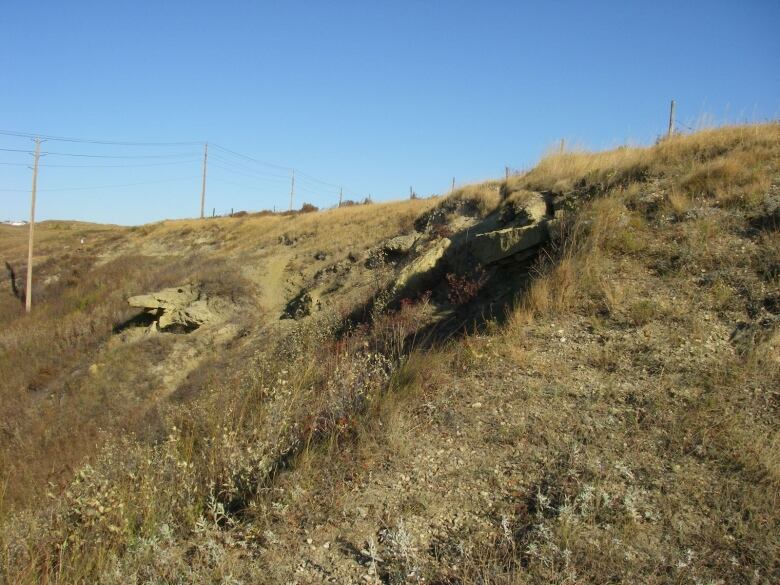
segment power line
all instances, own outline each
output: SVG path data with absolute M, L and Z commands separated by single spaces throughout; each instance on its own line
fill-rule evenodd
M 244 187 L 250 189 L 257 189 L 258 185 L 252 185 L 244 183 L 241 183 L 221 178 L 217 178 L 216 181 L 221 184 L 228 184 L 236 186 Z
M 220 164 L 212 162 L 210 167 L 238 174 L 238 175 L 259 181 L 264 181 L 269 183 L 273 186 L 282 186 L 291 179 L 287 177 L 262 176 L 243 172 L 233 169 L 225 167 Z M 326 190 L 320 187 L 310 185 L 298 182 L 298 177 L 296 174 L 296 190 L 310 194 L 319 196 L 333 194 Z M 233 183 L 233 184 L 246 187 L 251 187 L 246 183 Z M 219 177 L 218 180 L 224 183 L 229 183 L 231 182 Z
M 219 162 L 214 164 L 214 166 L 223 170 L 259 180 L 268 181 L 276 180 L 282 182 L 290 181 L 290 176 L 270 173 L 264 173 L 255 169 L 234 163 L 217 155 L 213 155 L 213 159 Z M 324 188 L 310 181 L 310 185 L 300 181 L 299 171 L 296 171 L 296 182 L 301 187 L 313 193 L 334 193 L 338 190 L 334 188 Z M 303 181 L 309 181 L 304 176 Z
M 166 179 L 154 181 L 133 183 L 114 185 L 89 186 L 46 189 L 38 189 L 39 193 L 43 191 L 48 192 L 73 191 L 84 190 L 107 189 L 157 184 L 192 179 L 192 177 L 180 177 L 178 178 Z M 9 192 L 27 192 L 29 189 L 0 189 L 0 191 Z
M 73 138 L 24 132 L 19 132 L 0 130 L 0 135 L 29 138 L 40 138 L 43 140 L 78 143 L 83 143 L 105 145 L 130 146 L 170 146 L 199 145 L 204 143 L 195 141 L 171 142 L 144 142 L 122 141 L 92 140 L 94 139 Z
M 154 159 L 171 158 L 192 157 L 194 153 L 175 153 L 165 154 L 143 155 L 105 155 L 82 153 L 70 153 L 62 152 L 46 151 L 39 154 L 43 155 L 88 158 L 115 159 Z M 25 153 L 30 154 L 34 154 L 34 152 L 29 150 L 4 148 L 0 148 L 0 151 Z
M 348 187 L 329 182 L 290 166 L 281 165 L 262 160 L 211 142 L 210 146 L 227 155 L 234 157 L 234 161 L 213 152 L 214 161 L 222 164 L 214 165 L 225 171 L 243 175 L 258 180 L 270 181 L 274 180 L 287 181 L 292 173 L 296 174 L 299 186 L 303 190 L 317 195 L 345 192 L 360 196 L 358 192 Z M 42 166 L 54 168 L 123 168 L 161 166 L 195 162 L 201 159 L 190 159 L 195 153 L 180 153 L 129 155 L 125 154 L 100 154 L 76 152 L 47 151 L 39 153 L 44 156 L 117 160 L 155 160 L 188 157 L 188 160 L 144 164 L 88 165 L 47 164 Z M 5 130 L 0 130 L 0 135 L 19 138 L 38 138 L 51 141 L 110 146 L 150 146 L 158 147 L 199 145 L 203 143 L 194 141 L 166 142 L 150 142 L 88 139 Z M 33 154 L 33 150 L 2 147 L 0 151 Z M 284 175 L 262 170 L 247 163 L 281 171 L 286 171 Z M 24 163 L 1 162 L 8 166 L 29 166 Z
M 211 166 L 243 176 L 253 178 L 259 180 L 285 182 L 289 181 L 289 177 L 277 176 L 272 175 L 264 176 L 257 174 L 238 170 L 224 166 L 219 162 L 212 162 Z
M 250 167 L 237 163 L 225 158 L 218 155 L 213 155 L 213 158 L 223 164 L 242 171 L 260 175 L 267 176 L 282 178 L 286 180 L 289 179 L 289 175 L 283 175 L 271 173 L 260 171 L 255 168 Z
M 236 151 L 231 150 L 216 144 L 213 144 L 216 148 L 233 155 L 241 158 L 261 165 L 288 171 L 295 171 L 297 175 L 308 178 L 311 181 L 336 189 L 342 188 L 342 186 L 327 182 L 293 167 L 285 166 L 267 162 Z M 357 192 L 344 186 L 344 189 L 357 195 Z
M 46 151 L 48 152 L 40 153 L 51 156 L 62 156 L 69 157 L 90 158 L 113 159 L 152 159 L 171 158 L 192 157 L 193 153 L 160 154 L 156 155 L 103 155 L 80 153 L 69 153 Z
M 212 144 L 217 148 L 223 151 L 247 160 L 249 160 L 262 165 L 271 167 L 283 170 L 292 171 L 294 170 L 293 167 L 289 167 L 275 164 L 260 160 L 244 154 L 231 150 L 216 144 Z
M 299 171 L 300 175 L 307 178 L 312 181 L 320 184 L 338 189 L 340 188 L 340 186 L 319 179 L 309 174 Z
M 40 168 L 135 168 L 146 167 L 165 166 L 190 163 L 195 162 L 199 162 L 199 159 L 189 159 L 189 160 L 165 162 L 118 165 L 114 165 L 110 164 L 106 165 L 79 165 L 57 164 L 40 164 Z M 29 163 L 0 162 L 0 165 L 13 166 L 23 166 L 30 167 Z
M 34 154 L 34 151 L 29 150 L 17 149 L 4 148 L 0 148 L 0 151 L 13 152 L 20 152 L 30 154 Z

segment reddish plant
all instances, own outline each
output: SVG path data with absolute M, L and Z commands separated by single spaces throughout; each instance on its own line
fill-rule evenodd
M 474 299 L 484 285 L 487 279 L 485 272 L 481 270 L 472 277 L 450 273 L 446 275 L 449 290 L 448 294 L 448 298 L 451 303 L 457 305 L 462 305 Z

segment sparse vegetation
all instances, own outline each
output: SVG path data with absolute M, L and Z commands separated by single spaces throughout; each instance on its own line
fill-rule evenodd
M 357 205 L 314 213 L 250 215 L 199 222 L 167 222 L 132 230 L 95 228 L 81 254 L 63 247 L 81 231 L 43 228 L 36 311 L 26 317 L 10 285 L 2 290 L 0 348 L 3 447 L 0 453 L 0 583 L 273 583 L 284 582 L 573 583 L 775 583 L 780 577 L 779 512 L 780 247 L 771 198 L 780 196 L 780 125 L 765 124 L 678 135 L 647 148 L 549 154 L 532 171 L 501 181 L 469 186 L 438 200 L 413 199 L 373 209 Z M 500 274 L 442 274 L 443 298 L 424 290 L 393 305 L 384 297 L 394 264 L 364 262 L 389 237 L 422 229 L 430 240 L 458 235 L 462 216 L 480 219 L 521 209 L 530 192 L 543 191 L 563 212 L 549 219 L 552 238 L 539 254 L 504 316 L 484 302 L 491 286 L 506 286 Z M 128 295 L 194 280 L 241 307 L 228 323 L 190 335 L 141 337 L 124 302 Z M 489 315 L 483 328 L 439 340 L 426 327 L 466 304 Z M 299 321 L 277 319 L 285 303 L 303 290 L 322 301 L 322 309 Z M 1 228 L 0 251 L 17 273 L 22 273 L 23 238 Z

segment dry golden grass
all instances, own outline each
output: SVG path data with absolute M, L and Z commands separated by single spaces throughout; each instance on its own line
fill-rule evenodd
M 489 181 L 482 183 L 466 185 L 457 189 L 438 202 L 436 208 L 446 213 L 451 213 L 457 210 L 461 213 L 477 217 L 484 217 L 496 209 L 501 201 L 501 184 L 497 181 Z
M 743 154 L 717 158 L 698 165 L 680 180 L 680 184 L 682 189 L 694 197 L 706 197 L 715 199 L 719 203 L 725 205 L 736 205 L 741 204 L 747 206 L 754 205 L 760 201 L 768 188 L 770 182 L 769 178 L 761 167 L 761 160 L 751 153 L 750 157 Z
M 381 238 L 397 234 L 399 230 L 408 229 L 410 216 L 416 217 L 434 205 L 436 200 L 424 199 L 409 200 L 334 208 L 314 213 L 283 215 L 250 215 L 239 218 L 217 218 L 206 220 L 205 224 L 200 220 L 186 220 L 166 221 L 156 225 L 145 235 L 152 234 L 159 238 L 190 233 L 195 230 L 202 232 L 204 225 L 225 238 L 225 252 L 229 254 L 264 247 L 276 246 L 282 236 L 306 236 L 305 244 L 318 246 L 335 253 L 368 248 Z
M 668 195 L 668 202 L 672 212 L 678 215 L 683 215 L 689 211 L 693 207 L 694 203 L 693 199 L 688 195 L 675 189 Z
M 528 189 L 538 191 L 552 191 L 558 193 L 565 193 L 585 184 L 604 182 L 611 184 L 640 178 L 647 168 L 648 149 L 624 147 L 606 152 L 592 153 L 585 151 L 575 151 L 550 154 L 544 158 L 530 171 L 522 175 L 510 178 L 508 187 L 510 191 L 517 189 Z
M 695 171 L 697 165 L 705 161 L 709 166 L 702 171 L 703 178 L 712 173 L 716 183 L 720 172 L 725 184 L 735 179 L 746 187 L 763 184 L 758 163 L 777 155 L 780 123 L 752 126 L 736 126 L 703 131 L 692 134 L 678 134 L 651 147 L 623 147 L 603 152 L 574 151 L 548 154 L 530 172 L 509 179 L 509 190 L 526 189 L 564 193 L 577 188 L 587 188 L 595 185 L 603 189 L 630 184 L 646 175 L 677 174 Z M 729 157 L 731 169 L 719 168 L 726 162 L 717 158 L 727 153 Z
M 472 448 L 485 465 L 474 478 L 449 471 L 452 495 L 471 482 L 486 480 L 493 502 L 468 511 L 496 529 L 491 536 L 461 528 L 438 547 L 390 556 L 382 568 L 385 581 L 402 583 L 413 567 L 431 583 L 645 582 L 773 582 L 780 573 L 776 497 L 780 475 L 776 403 L 780 372 L 777 329 L 765 331 L 755 314 L 765 314 L 779 285 L 780 243 L 776 227 L 751 228 L 751 217 L 780 168 L 780 126 L 773 124 L 679 135 L 651 147 L 552 154 L 523 176 L 460 189 L 448 198 L 351 207 L 310 214 L 170 222 L 102 235 L 101 246 L 116 250 L 123 260 L 100 264 L 92 257 L 67 260 L 80 275 L 40 294 L 40 310 L 29 318 L 4 308 L 19 301 L 3 298 L 0 375 L 7 383 L 0 414 L 16 425 L 0 466 L 0 583 L 143 582 L 259 582 L 294 573 L 312 553 L 307 545 L 273 548 L 276 537 L 306 544 L 307 531 L 334 525 L 348 533 L 346 510 L 361 490 L 390 497 L 400 490 L 390 459 L 406 474 L 440 431 L 444 448 Z M 245 337 L 203 363 L 181 395 L 143 419 L 148 436 L 126 436 L 134 411 L 112 371 L 134 369 L 167 351 L 165 341 L 114 353 L 103 379 L 80 375 L 126 312 L 122 300 L 128 294 L 198 275 L 233 289 L 234 271 L 282 254 L 304 271 L 313 252 L 324 251 L 336 261 L 410 228 L 416 217 L 455 206 L 483 217 L 529 189 L 571 195 L 578 204 L 563 217 L 555 243 L 546 250 L 508 323 L 425 353 L 409 353 L 404 341 L 426 322 L 425 306 L 409 305 L 345 335 L 339 315 L 329 313 L 276 330 L 245 319 Z M 403 484 L 410 493 L 395 512 L 426 525 L 443 515 L 469 517 L 426 498 L 427 483 Z M 70 376 L 64 408 L 16 390 Z M 165 252 L 203 240 L 208 251 L 185 259 L 153 255 L 129 261 L 122 250 Z M 53 484 L 50 502 L 39 494 L 55 462 L 73 470 L 67 490 Z M 738 322 L 758 327 L 746 349 L 737 351 L 727 339 Z M 513 399 L 518 407 L 506 427 L 491 418 Z M 22 241 L 0 240 L 0 251 L 22 257 Z M 51 257 L 72 235 L 48 234 Z M 493 400 L 476 409 L 467 389 L 486 393 Z M 55 449 L 73 434 L 72 453 Z M 42 510 L 21 511 L 25 499 Z M 103 448 L 94 449 L 101 424 Z

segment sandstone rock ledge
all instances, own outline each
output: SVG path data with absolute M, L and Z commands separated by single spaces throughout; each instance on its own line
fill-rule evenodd
M 144 309 L 146 313 L 154 318 L 153 326 L 160 331 L 179 332 L 190 332 L 209 322 L 216 320 L 217 316 L 211 301 L 203 291 L 196 285 L 184 285 L 179 287 L 167 288 L 156 292 L 130 297 L 127 302 L 131 307 Z

